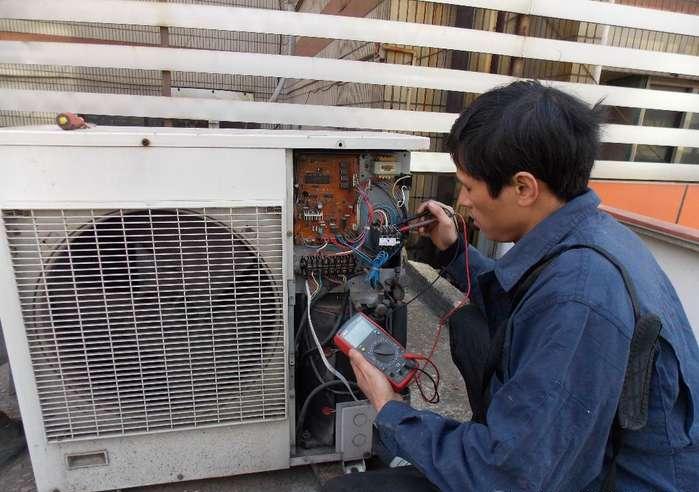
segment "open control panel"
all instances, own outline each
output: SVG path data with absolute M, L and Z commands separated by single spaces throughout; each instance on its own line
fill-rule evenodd
M 407 310 L 404 301 L 402 253 L 407 234 L 399 229 L 408 217 L 407 203 L 411 183 L 409 151 L 355 150 L 296 150 L 294 156 L 293 185 L 293 229 L 295 282 L 296 286 L 294 348 L 297 401 L 296 446 L 300 454 L 316 454 L 332 451 L 352 455 L 336 437 L 344 435 L 342 429 L 336 429 L 335 413 L 344 404 L 354 401 L 352 393 L 362 396 L 356 386 L 348 359 L 334 341 L 343 324 L 358 313 L 375 323 L 377 331 L 364 342 L 397 389 L 405 389 L 411 369 L 399 355 L 406 342 Z M 379 342 L 379 333 L 386 336 Z

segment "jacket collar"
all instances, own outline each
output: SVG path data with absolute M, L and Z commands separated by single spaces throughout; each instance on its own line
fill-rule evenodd
M 502 257 L 496 261 L 494 271 L 496 277 L 504 290 L 509 292 L 529 269 L 555 248 L 555 246 L 585 218 L 595 213 L 600 202 L 599 198 L 594 191 L 589 189 L 585 193 L 569 201 L 562 207 L 544 219 L 522 238 Z

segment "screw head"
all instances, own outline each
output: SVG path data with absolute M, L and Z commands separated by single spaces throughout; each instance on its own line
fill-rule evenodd
M 141 141 L 142 146 L 146 147 L 150 145 L 151 142 L 150 141 L 148 138 L 143 138 Z

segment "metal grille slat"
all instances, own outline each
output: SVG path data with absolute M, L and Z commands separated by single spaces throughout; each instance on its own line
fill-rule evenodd
M 283 252 L 281 207 L 243 207 L 235 208 L 106 210 L 64 210 L 14 209 L 2 210 L 47 438 L 50 442 L 282 419 L 287 417 L 285 334 L 283 310 L 284 288 L 282 265 Z

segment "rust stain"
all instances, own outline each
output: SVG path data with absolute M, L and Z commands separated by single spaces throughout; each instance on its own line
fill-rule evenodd
M 158 46 L 151 44 L 137 43 L 113 40 L 94 39 L 69 36 L 38 34 L 15 32 L 0 31 L 0 40 L 5 41 L 23 41 L 68 43 L 89 44 L 114 45 L 135 46 Z

